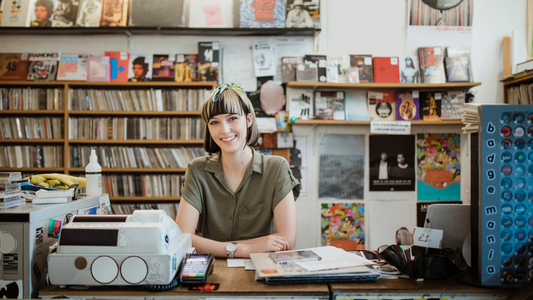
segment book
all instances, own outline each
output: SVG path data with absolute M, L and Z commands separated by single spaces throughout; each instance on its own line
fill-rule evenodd
M 31 7 L 31 1 L 17 1 L 16 4 L 15 9 L 7 4 L 7 0 L 2 0 L 0 4 L 0 10 L 3 4 L 4 8 L 0 24 L 1 27 L 29 27 L 29 22 L 30 14 L 34 14 L 34 7 L 35 6 Z M 13 6 L 12 2 L 9 3 Z
M 395 92 L 386 92 L 370 91 L 367 93 L 368 107 L 368 115 L 370 121 L 392 121 L 396 120 L 396 106 L 395 104 L 396 100 L 396 96 Z
M 315 115 L 323 119 L 336 120 L 346 120 L 345 111 L 345 101 L 344 92 L 340 91 L 336 92 L 330 92 L 323 91 L 319 92 L 316 92 L 315 101 Z
M 442 120 L 460 120 L 465 106 L 465 95 L 464 91 L 451 91 L 443 93 L 441 102 L 442 116 Z
M 184 0 L 160 0 L 156 1 L 150 0 L 130 0 L 129 7 L 129 21 L 128 26 L 143 27 L 184 27 Z
M 198 55 L 196 54 L 176 54 L 175 78 L 175 82 L 190 82 L 198 80 L 198 69 L 197 71 Z
M 90 56 L 88 59 L 88 72 L 87 81 L 94 82 L 94 81 L 101 82 L 110 82 L 109 57 L 107 56 Z
M 240 0 L 240 28 L 285 28 L 285 5 L 284 0 L 254 1 L 256 0 Z
M 300 57 L 282 57 L 281 61 L 282 73 L 282 83 L 286 83 L 290 81 L 296 81 L 296 72 L 297 64 L 302 63 L 302 58 Z
M 447 82 L 470 82 L 470 73 L 468 61 L 467 57 L 447 57 L 445 59 Z
M 446 83 L 446 78 L 444 68 L 444 59 L 441 47 L 422 47 L 418 49 L 420 68 L 421 79 L 423 83 Z
M 396 120 L 405 121 L 419 120 L 420 107 L 419 102 L 419 91 L 408 91 L 404 92 L 396 92 Z
M 374 83 L 400 83 L 399 61 L 398 57 L 373 57 Z
M 286 10 L 285 27 L 288 28 L 314 28 L 321 29 L 320 16 L 320 0 L 301 1 L 303 0 L 285 0 L 285 12 Z
M 27 77 L 28 81 L 52 81 L 56 80 L 57 72 L 58 68 L 58 64 L 60 53 L 30 53 L 29 56 L 28 75 Z
M 424 121 L 440 121 L 442 118 L 441 102 L 442 98 L 442 92 L 431 92 L 425 91 L 427 92 L 420 92 L 420 119 Z
M 198 71 L 199 81 L 218 81 L 219 77 L 220 57 L 220 42 L 198 42 Z
M 53 14 L 51 18 L 52 23 L 51 27 L 71 27 L 75 25 L 79 7 L 79 1 L 59 1 L 55 0 L 54 3 L 54 7 Z
M 104 54 L 109 57 L 110 82 L 128 82 L 129 58 L 129 53 L 126 51 L 106 51 Z
M 52 190 L 54 191 L 41 189 L 41 190 L 36 191 L 35 194 L 36 198 L 47 198 L 66 197 L 72 197 L 73 195 L 73 190 Z
M 269 257 L 275 262 L 279 265 L 288 265 L 298 263 L 298 262 L 317 261 L 321 260 L 322 258 L 310 250 L 293 250 L 291 251 L 282 251 L 269 253 Z
M 29 62 L 28 59 L 28 53 L 0 53 L 0 81 L 27 81 L 28 67 Z
M 350 56 L 346 55 L 327 55 L 327 77 L 328 82 L 348 83 L 347 71 L 350 66 Z M 336 77 L 337 81 L 333 81 L 335 77 Z
M 418 57 L 414 56 L 401 56 L 400 59 L 400 83 L 421 83 Z
M 357 67 L 359 72 L 359 83 L 374 83 L 374 70 L 373 64 L 372 55 L 350 55 L 350 67 Z
M 473 73 L 471 61 L 470 48 L 469 46 L 448 46 L 446 49 L 446 57 L 466 57 L 469 71 L 469 79 L 472 83 L 473 79 Z
M 327 63 L 326 56 L 324 55 L 305 55 L 304 58 L 304 63 L 307 62 L 315 63 L 317 66 L 317 73 L 318 81 L 321 82 L 326 82 L 327 80 L 326 73 Z
M 79 7 L 76 22 L 76 26 L 83 27 L 99 27 L 100 23 L 101 15 L 101 11 L 102 7 L 101 0 L 79 0 Z
M 100 27 L 126 27 L 128 18 L 128 0 L 102 0 L 102 11 L 100 23 Z
M 87 81 L 88 69 L 88 61 L 89 55 L 85 54 L 61 54 L 58 71 L 57 78 L 58 81 Z
M 152 76 L 152 71 L 153 55 L 149 54 L 130 54 L 130 58 L 128 76 L 128 82 L 137 82 L 150 81 Z
M 296 81 L 307 82 L 317 82 L 318 80 L 318 68 L 316 63 L 312 62 L 306 62 L 298 64 L 297 63 L 296 76 Z
M 152 81 L 174 81 L 175 73 L 175 55 L 163 54 L 153 54 L 152 75 Z

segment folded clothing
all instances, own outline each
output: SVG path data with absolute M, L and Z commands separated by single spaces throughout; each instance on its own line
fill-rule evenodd
M 79 188 L 84 188 L 86 185 L 86 179 L 82 177 L 77 177 L 69 175 L 53 173 L 51 174 L 47 174 L 33 175 L 29 177 L 30 183 L 41 186 L 49 188 L 64 189 L 68 189 L 71 185 L 75 184 L 79 184 Z

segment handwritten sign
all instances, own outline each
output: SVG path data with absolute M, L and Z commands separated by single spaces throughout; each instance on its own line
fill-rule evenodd
M 443 236 L 443 230 L 416 227 L 413 236 L 413 244 L 417 246 L 440 249 Z

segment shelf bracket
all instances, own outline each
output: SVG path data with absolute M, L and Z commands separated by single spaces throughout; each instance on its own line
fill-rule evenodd
M 134 36 L 130 31 L 126 30 L 125 29 L 125 33 L 128 37 L 127 38 L 127 50 L 130 54 L 131 53 L 133 48 Z

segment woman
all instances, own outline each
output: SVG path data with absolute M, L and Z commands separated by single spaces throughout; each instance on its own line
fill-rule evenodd
M 219 153 L 215 156 L 201 157 L 193 160 L 188 166 L 181 192 L 182 196 L 177 215 L 176 221 L 182 231 L 193 235 L 192 243 L 197 252 L 213 254 L 217 257 L 249 257 L 250 253 L 290 250 L 294 249 L 296 237 L 296 215 L 294 202 L 299 195 L 300 184 L 294 177 L 286 160 L 275 156 L 265 156 L 251 148 L 258 138 L 258 131 L 253 107 L 242 89 L 234 84 L 224 84 L 211 92 L 203 104 L 202 117 L 207 126 L 204 147 L 208 153 Z M 200 235 L 195 235 L 196 228 Z M 275 224 L 275 232 L 271 226 Z

